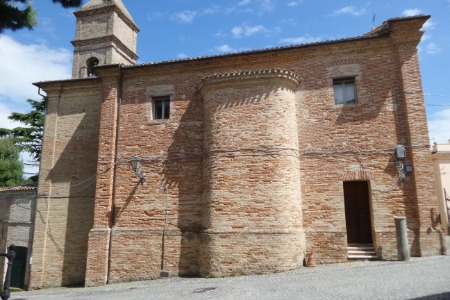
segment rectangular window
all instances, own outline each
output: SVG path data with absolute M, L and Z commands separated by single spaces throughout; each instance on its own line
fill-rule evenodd
M 333 82 L 334 92 L 335 104 L 345 104 L 356 103 L 355 80 L 356 79 L 354 77 L 350 78 L 334 79 Z
M 154 97 L 153 100 L 153 119 L 156 120 L 164 120 L 169 119 L 170 113 L 170 98 L 168 97 Z

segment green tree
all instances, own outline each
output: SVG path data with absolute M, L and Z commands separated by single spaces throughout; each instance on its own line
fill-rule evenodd
M 31 180 L 28 181 L 23 179 L 23 163 L 19 160 L 19 156 L 20 150 L 17 146 L 15 146 L 12 140 L 7 138 L 1 138 L 0 141 L 0 187 L 5 187 L 19 185 L 31 182 Z
M 17 127 L 12 129 L 0 128 L 0 137 L 7 137 L 11 138 L 12 142 L 22 150 L 29 152 L 36 161 L 40 161 L 42 144 L 46 98 L 43 98 L 41 101 L 29 99 L 26 101 L 34 108 L 29 113 L 22 113 L 14 112 L 7 118 L 24 124 L 24 127 Z
M 36 10 L 32 6 L 32 0 L 0 0 L 0 33 L 7 29 L 14 31 L 24 28 L 32 29 L 37 23 L 36 14 Z M 61 4 L 65 8 L 74 7 L 78 7 L 82 5 L 82 0 L 51 0 L 55 3 Z

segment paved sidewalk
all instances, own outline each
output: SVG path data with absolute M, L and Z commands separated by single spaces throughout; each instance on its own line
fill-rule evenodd
M 91 288 L 65 288 L 47 289 L 29 292 L 15 292 L 10 299 L 14 300 L 93 299 L 97 300 L 116 299 L 289 299 L 439 299 L 450 299 L 450 256 L 437 256 L 424 258 L 413 258 L 407 262 L 390 261 L 356 262 L 342 264 L 322 265 L 312 268 L 302 268 L 292 271 L 274 274 L 207 279 L 203 278 L 172 278 L 138 282 L 123 283 Z

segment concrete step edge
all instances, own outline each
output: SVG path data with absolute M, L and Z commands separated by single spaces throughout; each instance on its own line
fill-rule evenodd
M 347 255 L 348 259 L 377 259 L 379 258 L 375 255 Z
M 346 249 L 351 250 L 368 250 L 372 251 L 376 250 L 372 247 L 349 247 Z
M 349 256 L 351 254 L 358 255 L 356 254 L 369 255 L 376 255 L 376 252 L 374 251 L 348 251 Z

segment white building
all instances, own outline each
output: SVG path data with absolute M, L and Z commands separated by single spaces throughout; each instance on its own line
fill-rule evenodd
M 445 231 L 446 235 L 450 235 L 450 228 L 449 224 L 450 214 L 450 139 L 448 144 L 434 144 L 432 152 L 436 178 L 436 185 L 439 204 L 439 210 L 441 221 L 442 226 Z

